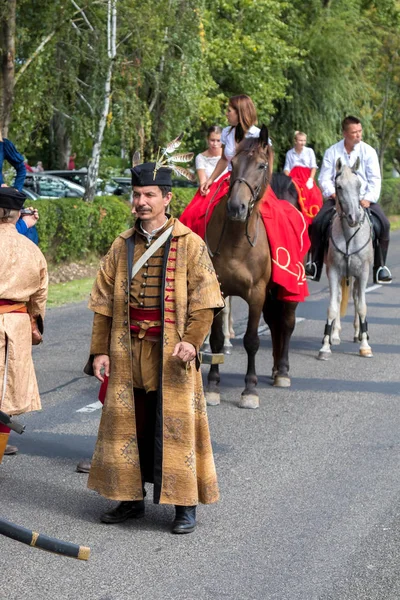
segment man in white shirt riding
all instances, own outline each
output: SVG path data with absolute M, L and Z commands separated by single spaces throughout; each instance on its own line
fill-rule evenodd
M 373 273 L 375 283 L 387 284 L 392 282 L 392 276 L 386 264 L 390 233 L 390 223 L 378 202 L 381 189 L 381 176 L 378 158 L 376 151 L 362 140 L 362 126 L 360 121 L 357 117 L 347 116 L 342 123 L 343 139 L 329 148 L 325 153 L 319 177 L 319 184 L 325 200 L 323 206 L 312 224 L 311 231 L 312 255 L 312 263 L 307 265 L 306 270 L 307 277 L 319 282 L 322 271 L 327 231 L 334 209 L 336 196 L 335 191 L 336 162 L 339 157 L 345 165 L 352 167 L 359 157 L 360 163 L 357 173 L 361 183 L 360 196 L 360 204 L 365 208 L 369 208 L 373 218 L 375 233 L 375 249 Z

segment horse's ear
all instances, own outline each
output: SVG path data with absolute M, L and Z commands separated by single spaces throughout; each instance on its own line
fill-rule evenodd
M 337 173 L 341 172 L 342 168 L 342 163 L 341 158 L 338 158 L 336 162 L 336 171 Z
M 269 142 L 269 135 L 267 126 L 264 123 L 261 128 L 259 137 L 261 146 L 264 148 L 265 148 L 268 146 Z
M 358 170 L 360 166 L 360 157 L 357 157 L 356 161 L 353 166 L 352 169 L 353 173 L 356 173 Z

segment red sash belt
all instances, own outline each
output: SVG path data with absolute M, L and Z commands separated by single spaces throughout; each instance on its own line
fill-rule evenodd
M 28 311 L 25 302 L 21 302 L 8 300 L 0 299 L 0 314 L 13 313 L 27 313 Z
M 130 307 L 130 318 L 131 322 L 130 329 L 132 333 L 138 334 L 142 332 L 141 337 L 147 336 L 154 337 L 160 336 L 161 332 L 161 309 L 142 309 Z

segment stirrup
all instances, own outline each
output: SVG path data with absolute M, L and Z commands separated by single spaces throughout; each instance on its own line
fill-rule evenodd
M 311 261 L 306 264 L 305 272 L 306 276 L 307 279 L 314 280 L 316 279 L 318 269 L 316 263 Z
M 375 276 L 375 282 L 378 284 L 390 284 L 392 281 L 392 275 L 390 269 L 386 266 L 382 266 L 377 269 Z M 380 275 L 383 270 L 384 270 L 389 274 L 382 279 L 380 279 Z

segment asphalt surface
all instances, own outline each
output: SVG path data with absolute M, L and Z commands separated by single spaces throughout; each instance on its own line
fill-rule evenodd
M 234 340 L 234 349 L 222 369 L 222 405 L 208 409 L 222 500 L 216 506 L 199 506 L 198 526 L 192 535 L 174 537 L 168 532 L 174 512 L 171 506 L 157 506 L 146 500 L 146 518 L 113 526 L 100 524 L 98 515 L 112 504 L 86 488 L 87 476 L 74 472 L 77 461 L 92 454 L 101 411 L 76 412 L 97 401 L 98 383 L 81 372 L 88 353 L 92 316 L 83 303 L 47 311 L 45 344 L 33 350 L 44 411 L 19 418 L 28 426 L 23 436 L 11 435 L 21 452 L 15 457 L 5 457 L 0 468 L 0 515 L 33 530 L 91 547 L 91 558 L 87 563 L 48 554 L 0 536 L 0 597 L 9 600 L 128 600 L 396 600 L 400 599 L 400 470 L 399 341 L 400 232 L 393 235 L 389 261 L 396 281 L 392 285 L 371 290 L 368 295 L 370 341 L 375 357 L 363 360 L 353 339 L 351 308 L 343 323 L 342 342 L 328 362 L 317 361 L 327 310 L 327 281 L 310 285 L 311 297 L 300 307 L 290 355 L 292 382 L 291 389 L 273 389 L 269 377 L 272 366 L 270 337 L 264 333 L 257 361 L 261 407 L 253 412 L 236 407 L 244 384 L 246 360 L 241 340 Z M 235 331 L 243 334 L 245 318 L 243 302 L 234 299 Z

